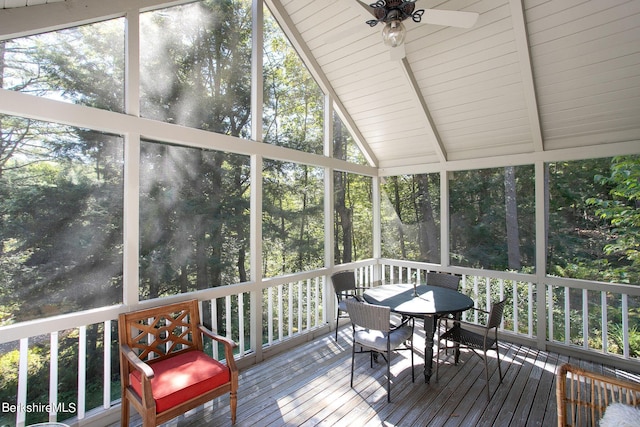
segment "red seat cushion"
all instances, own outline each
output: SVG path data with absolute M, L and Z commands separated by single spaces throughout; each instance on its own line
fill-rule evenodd
M 213 389 L 230 381 L 229 368 L 201 351 L 190 351 L 156 362 L 150 360 L 149 364 L 154 371 L 154 376 L 151 380 L 151 385 L 153 397 L 156 403 L 157 414 Z M 135 371 L 130 374 L 131 385 L 138 395 L 142 396 L 141 375 L 139 371 Z

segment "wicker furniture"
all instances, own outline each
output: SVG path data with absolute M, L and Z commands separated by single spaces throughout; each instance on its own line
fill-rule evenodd
M 428 285 L 448 288 L 453 290 L 458 291 L 461 279 L 461 276 L 447 273 L 435 272 L 427 272 L 426 279 Z M 444 331 L 449 328 L 451 321 L 445 323 L 445 327 Z M 453 314 L 446 317 L 453 319 L 454 318 Z
M 370 353 L 371 367 L 373 368 L 374 356 L 381 354 L 387 363 L 387 401 L 391 402 L 390 387 L 391 378 L 390 365 L 392 351 L 405 350 L 411 350 L 412 381 L 415 381 L 414 370 L 413 340 L 414 322 L 413 318 L 407 318 L 406 323 L 394 328 L 390 323 L 390 307 L 372 305 L 352 298 L 345 301 L 346 307 L 352 322 L 353 338 L 352 346 L 351 387 L 353 387 L 353 381 L 355 365 L 355 353 Z M 361 348 L 358 352 L 355 347 Z
M 451 348 L 457 351 L 460 348 L 468 348 L 483 359 L 485 367 L 487 398 L 490 400 L 488 358 L 487 353 L 490 349 L 496 352 L 500 384 L 503 378 L 500 363 L 498 339 L 498 335 L 497 330 L 501 323 L 505 305 L 507 300 L 505 299 L 501 301 L 493 304 L 489 312 L 476 308 L 474 310 L 485 313 L 487 317 L 485 325 L 481 325 L 460 321 L 456 321 L 454 326 L 439 337 L 437 349 L 436 380 L 438 379 L 439 359 L 440 352 Z M 441 341 L 445 341 L 445 346 L 441 348 Z M 446 322 L 447 318 L 440 318 L 440 321 Z M 458 358 L 456 353 L 455 362 L 457 364 Z
M 414 288 L 414 284 L 390 284 L 369 288 L 362 296 L 367 303 L 389 307 L 391 311 L 406 317 L 422 318 L 424 323 L 425 341 L 424 355 L 425 353 L 424 373 L 425 383 L 429 383 L 432 373 L 432 365 L 435 327 L 439 317 L 451 315 L 457 315 L 466 310 L 473 307 L 474 302 L 470 297 L 448 288 L 428 285 L 419 285 Z
M 231 423 L 235 423 L 237 402 L 238 372 L 233 355 L 234 343 L 226 338 L 215 334 L 201 325 L 198 300 L 183 302 L 119 315 L 120 364 L 122 389 L 121 426 L 128 426 L 130 404 L 140 414 L 144 427 L 156 426 L 226 393 L 230 394 Z M 226 365 L 212 358 L 203 351 L 203 335 L 210 337 L 214 344 L 220 342 L 224 347 Z
M 446 287 L 457 291 L 461 280 L 461 276 L 446 273 L 434 272 L 427 272 L 426 281 L 427 285 Z
M 613 403 L 622 403 L 634 406 L 640 406 L 640 384 L 588 371 L 569 364 L 564 364 L 558 370 L 556 377 L 556 390 L 558 427 L 575 426 L 588 426 L 597 427 L 608 406 Z
M 338 330 L 338 323 L 340 318 L 342 317 L 346 318 L 347 316 L 341 316 L 341 313 L 347 314 L 345 303 L 346 298 L 353 298 L 360 299 L 358 292 L 367 288 L 356 287 L 355 272 L 351 270 L 336 272 L 331 277 L 332 282 L 338 303 L 336 311 L 336 322 L 335 339 L 337 342 Z

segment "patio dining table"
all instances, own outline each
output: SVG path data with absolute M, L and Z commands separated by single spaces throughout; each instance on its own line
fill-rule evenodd
M 368 303 L 390 307 L 391 311 L 406 316 L 423 319 L 425 336 L 425 359 L 424 371 L 425 383 L 429 383 L 432 372 L 432 364 L 435 326 L 439 317 L 451 315 L 459 319 L 462 312 L 474 306 L 473 300 L 468 296 L 454 290 L 442 287 L 426 285 L 400 284 L 389 284 L 372 288 L 365 291 L 363 297 Z

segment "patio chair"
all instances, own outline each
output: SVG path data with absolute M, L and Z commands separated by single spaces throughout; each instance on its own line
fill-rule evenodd
M 427 272 L 426 281 L 427 285 L 436 286 L 452 289 L 457 291 L 459 288 L 461 277 L 457 275 L 447 273 L 437 272 Z M 445 332 L 452 324 L 452 320 L 445 323 Z M 451 320 L 454 317 L 450 315 L 446 317 Z
M 129 404 L 140 414 L 144 427 L 156 426 L 174 418 L 215 398 L 230 393 L 231 422 L 235 425 L 237 401 L 238 372 L 233 355 L 234 342 L 212 332 L 201 325 L 198 301 L 192 300 L 149 309 L 120 314 L 118 325 L 119 331 L 122 399 L 121 410 L 121 426 L 129 426 Z M 224 348 L 226 366 L 203 352 L 203 335 L 210 337 L 214 344 L 221 343 Z
M 331 277 L 331 279 L 337 299 L 338 303 L 336 311 L 336 324 L 335 339 L 337 342 L 338 332 L 338 325 L 339 319 L 348 317 L 348 315 L 345 304 L 345 300 L 349 298 L 354 298 L 362 300 L 357 291 L 366 289 L 365 287 L 356 287 L 355 273 L 351 270 L 336 272 Z
M 489 386 L 488 351 L 493 350 L 496 354 L 499 376 L 499 381 L 501 384 L 503 378 L 501 370 L 499 352 L 498 333 L 498 328 L 501 323 L 505 305 L 507 300 L 505 299 L 501 301 L 493 304 L 490 311 L 474 308 L 472 309 L 486 314 L 487 318 L 484 326 L 473 323 L 461 321 L 456 321 L 452 327 L 438 337 L 436 369 L 436 381 L 438 380 L 438 376 L 440 361 L 440 351 L 451 349 L 457 350 L 460 348 L 468 348 L 483 359 L 485 368 L 487 395 L 489 400 L 491 397 Z M 438 324 L 442 321 L 447 321 L 447 318 L 440 318 Z M 441 348 L 441 341 L 445 342 L 444 348 Z M 457 364 L 457 354 L 455 362 Z
M 627 425 L 638 425 L 638 410 L 629 411 L 630 407 L 640 407 L 640 383 L 633 382 L 593 372 L 568 364 L 563 364 L 557 371 L 556 377 L 557 427 L 591 426 L 591 427 L 615 425 L 621 427 Z M 624 412 L 616 414 L 613 410 L 622 408 Z M 633 417 L 630 421 L 627 417 L 628 413 Z
M 391 351 L 407 350 L 411 351 L 412 381 L 415 381 L 413 347 L 413 340 L 414 322 L 413 318 L 406 318 L 406 322 L 396 327 L 392 327 L 390 323 L 390 307 L 374 305 L 351 298 L 344 301 L 351 320 L 353 333 L 352 344 L 351 378 L 350 385 L 353 389 L 353 382 L 355 366 L 355 353 L 370 353 L 370 365 L 373 369 L 374 357 L 381 354 L 387 363 L 387 402 L 391 401 L 390 393 L 391 381 Z M 361 350 L 356 350 L 357 346 Z
M 427 285 L 437 286 L 449 288 L 454 290 L 458 290 L 461 279 L 461 276 L 446 273 L 434 272 L 427 272 L 426 281 Z

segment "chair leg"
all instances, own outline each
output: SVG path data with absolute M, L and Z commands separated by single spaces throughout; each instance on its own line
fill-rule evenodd
M 391 353 L 389 350 L 387 353 L 387 400 L 389 404 L 391 402 L 390 393 L 390 382 L 391 376 L 390 369 Z
M 489 401 L 491 397 L 490 390 L 489 377 L 488 360 L 487 353 L 485 350 L 484 357 L 485 371 L 486 383 L 487 397 Z
M 130 411 L 129 413 L 130 405 L 130 404 L 128 400 L 129 399 L 123 398 L 121 402 L 121 427 L 128 427 L 129 425 Z M 123 395 L 124 397 L 124 393 L 123 391 Z
M 414 356 L 413 339 L 413 334 L 412 332 L 411 341 L 411 345 L 410 349 L 411 353 L 411 357 L 412 375 L 412 382 L 415 382 L 414 360 Z
M 436 382 L 438 382 L 439 376 L 440 353 L 441 350 L 440 349 L 441 341 L 439 336 L 438 339 L 436 353 L 436 365 L 435 369 L 436 377 Z
M 355 346 L 356 344 L 354 340 L 352 347 L 352 353 L 351 370 L 351 374 L 350 387 L 353 388 L 354 369 L 355 363 Z
M 237 392 L 233 391 L 230 394 L 230 404 L 231 420 L 233 426 L 236 422 L 237 402 Z
M 335 340 L 337 343 L 338 337 L 338 331 L 339 321 L 340 309 L 337 309 L 336 323 L 335 330 Z
M 500 359 L 499 354 L 499 347 L 497 341 L 496 342 L 496 354 L 498 366 L 499 376 L 499 382 L 502 383 L 503 376 L 502 376 Z

